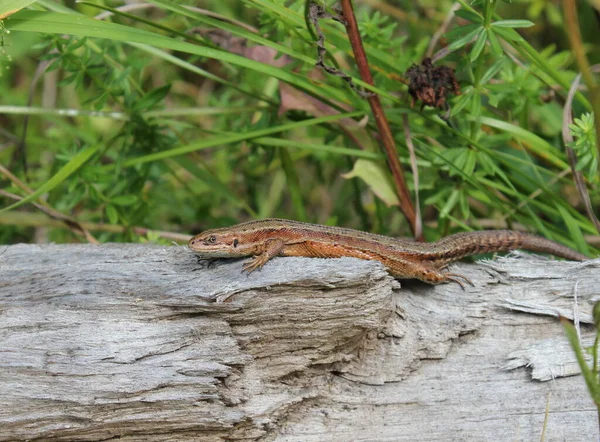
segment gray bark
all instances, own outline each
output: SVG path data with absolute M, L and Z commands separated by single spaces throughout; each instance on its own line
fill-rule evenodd
M 593 339 L 591 308 L 600 295 L 600 259 L 576 264 L 520 254 L 481 263 L 452 265 L 451 271 L 466 275 L 476 284 L 463 290 L 456 284 L 434 286 L 392 279 L 379 263 L 349 259 L 276 258 L 249 276 L 240 273 L 241 261 L 223 261 L 203 267 L 186 248 L 111 243 L 107 245 L 18 245 L 0 248 L 0 440 L 30 439 L 93 440 L 116 438 L 131 440 L 189 440 L 358 441 L 539 440 L 544 430 L 545 440 L 597 440 L 598 416 L 556 315 L 566 316 L 579 323 L 585 344 Z

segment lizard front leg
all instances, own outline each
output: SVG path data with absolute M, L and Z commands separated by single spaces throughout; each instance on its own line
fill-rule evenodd
M 272 238 L 265 241 L 261 248 L 260 253 L 254 256 L 250 259 L 244 262 L 242 269 L 242 271 L 246 271 L 248 274 L 264 266 L 272 258 L 279 255 L 285 246 L 285 241 L 280 238 Z

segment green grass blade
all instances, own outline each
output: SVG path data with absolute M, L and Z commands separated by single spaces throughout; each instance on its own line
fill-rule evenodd
M 287 149 L 279 149 L 279 155 L 283 170 L 286 177 L 287 187 L 297 219 L 301 221 L 307 221 L 307 217 L 302 196 L 299 179 L 291 155 Z
M 214 137 L 208 140 L 179 147 L 165 151 L 131 159 L 124 162 L 122 166 L 127 167 L 147 162 L 159 160 L 185 154 L 219 145 L 228 144 L 239 142 L 298 128 L 311 126 L 334 121 L 345 118 L 350 118 L 363 115 L 363 111 L 356 111 L 350 113 L 340 114 L 305 120 L 300 122 L 290 123 L 259 130 L 244 133 L 226 134 Z
M 37 0 L 2 0 L 0 3 L 0 19 L 3 19 L 28 6 Z
M 20 201 L 0 210 L 0 213 L 8 211 L 33 201 L 43 194 L 48 192 L 64 181 L 75 172 L 93 155 L 100 149 L 100 145 L 95 146 L 84 149 L 78 153 L 66 164 L 51 178 L 41 186 L 37 190 Z
M 577 332 L 574 326 L 565 318 L 561 318 L 561 322 L 566 335 L 577 359 L 578 364 L 580 368 L 592 400 L 598 405 L 600 401 L 600 385 L 598 384 L 598 380 L 594 375 L 587 362 L 584 355 L 584 350 L 581 346 Z
M 569 167 L 567 163 L 558 157 L 560 153 L 557 148 L 553 146 L 542 138 L 535 134 L 520 127 L 504 121 L 487 117 L 480 117 L 481 123 L 495 128 L 511 134 L 516 138 L 526 143 L 529 148 L 536 154 L 560 169 L 565 169 Z
M 293 50 L 289 47 L 272 41 L 257 34 L 240 27 L 221 20 L 218 20 L 188 9 L 173 2 L 166 0 L 149 0 L 149 2 L 156 5 L 169 10 L 178 14 L 183 15 L 201 22 L 213 27 L 227 31 L 234 35 L 241 37 L 257 44 L 273 48 L 282 53 L 290 56 L 302 61 L 307 64 L 314 65 L 315 59 Z
M 226 199 L 234 205 L 243 209 L 251 216 L 255 217 L 256 213 L 251 209 L 244 199 L 235 194 L 228 186 L 207 170 L 199 166 L 199 165 L 184 158 L 175 158 L 174 160 L 178 166 L 186 170 L 198 180 L 207 184 L 214 193 Z M 193 187 L 193 183 L 189 187 Z
M 347 102 L 344 92 L 334 87 L 321 83 L 317 85 L 303 76 L 292 72 L 221 50 L 196 45 L 147 31 L 117 24 L 104 22 L 79 15 L 34 11 L 20 11 L 5 21 L 6 27 L 12 31 L 75 35 L 88 37 L 109 39 L 129 43 L 138 43 L 180 51 L 226 62 L 245 68 L 253 70 L 263 75 L 274 77 L 293 85 L 317 97 L 329 97 L 343 102 Z
M 382 154 L 361 150 L 314 143 L 304 143 L 278 138 L 262 137 L 252 141 L 256 144 L 274 147 L 285 147 L 311 151 L 317 153 L 328 153 L 340 155 L 346 155 L 350 157 L 354 157 L 368 159 L 380 160 L 384 158 Z
M 589 248 L 585 240 L 582 232 L 577 222 L 571 215 L 568 210 L 561 205 L 556 203 L 556 208 L 560 213 L 566 226 L 569 232 L 569 237 L 574 241 L 577 246 L 577 249 L 583 253 L 589 256 Z

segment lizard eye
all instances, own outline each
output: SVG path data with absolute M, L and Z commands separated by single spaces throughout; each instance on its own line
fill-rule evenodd
M 233 246 L 235 249 L 238 245 L 238 240 L 236 237 L 233 241 Z
M 215 237 L 217 236 L 214 235 L 210 236 L 207 240 L 207 242 L 211 243 L 215 243 L 217 238 Z

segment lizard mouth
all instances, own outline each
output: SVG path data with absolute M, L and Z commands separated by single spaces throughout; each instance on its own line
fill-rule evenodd
M 188 243 L 188 247 L 197 255 L 201 257 L 212 258 L 232 258 L 244 256 L 243 254 L 235 253 L 238 251 L 229 245 L 219 244 L 211 244 L 199 239 L 192 238 Z

